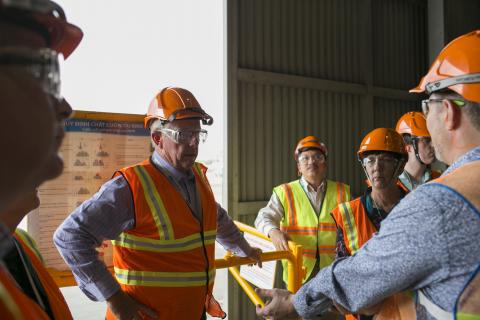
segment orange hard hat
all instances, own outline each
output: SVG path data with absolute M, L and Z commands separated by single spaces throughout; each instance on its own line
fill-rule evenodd
M 407 157 L 408 155 L 405 148 L 405 144 L 403 139 L 401 135 L 394 130 L 390 128 L 377 128 L 372 131 L 365 136 L 360 145 L 359 149 L 357 153 L 360 158 L 365 152 L 376 151 L 380 151 L 396 153 L 403 156 L 403 157 Z
M 418 86 L 409 91 L 413 92 L 430 94 L 447 88 L 459 94 L 469 101 L 480 103 L 480 30 L 476 30 L 459 37 L 450 42 L 440 53 L 430 68 L 428 72 L 421 80 Z
M 55 2 L 48 0 L 32 0 L 28 1 L 20 0 L 0 0 L 0 16 L 5 20 L 17 24 L 23 24 L 28 27 L 32 26 L 41 32 L 48 36 L 47 42 L 49 47 L 57 52 L 62 53 L 65 59 L 74 51 L 81 41 L 83 37 L 83 33 L 80 28 L 68 22 L 62 8 Z
M 396 127 L 396 131 L 400 134 L 409 134 L 413 136 L 420 137 L 430 137 L 430 133 L 429 133 L 426 125 L 426 121 L 424 115 L 420 112 L 408 112 L 402 116 L 398 121 Z
M 213 122 L 213 118 L 205 112 L 191 92 L 182 88 L 168 87 L 163 89 L 158 93 L 156 95 L 149 105 L 148 111 L 144 121 L 145 128 L 149 127 L 151 121 L 158 118 L 164 122 L 170 122 L 174 120 L 185 119 L 200 119 L 204 125 L 211 125 Z
M 311 148 L 320 150 L 326 158 L 328 155 L 328 151 L 324 143 L 321 142 L 317 137 L 313 136 L 306 136 L 299 141 L 295 149 L 294 156 L 297 161 L 299 154 L 305 150 L 306 149 L 311 149 Z

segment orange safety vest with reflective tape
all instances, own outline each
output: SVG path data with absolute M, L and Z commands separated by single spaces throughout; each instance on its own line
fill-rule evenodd
M 64 298 L 59 288 L 44 266 L 41 256 L 33 240 L 24 230 L 17 229 L 13 235 L 18 241 L 27 255 L 31 264 L 35 270 L 47 296 L 54 318 L 60 320 L 69 319 L 73 319 L 72 315 Z
M 49 316 L 32 300 L 24 294 L 7 271 L 0 264 L 0 314 L 2 320 L 28 320 L 32 319 L 39 320 L 50 320 Z
M 480 320 L 480 263 L 479 263 L 465 287 L 459 295 L 454 308 L 454 312 L 447 311 L 441 308 L 431 301 L 420 291 L 418 292 L 419 298 L 419 303 L 426 308 L 427 312 L 440 320 L 447 319 L 470 320 Z M 480 217 L 480 188 L 471 186 L 477 186 L 480 179 L 480 160 L 476 160 L 459 167 L 448 174 L 430 182 L 442 184 L 456 191 L 462 196 L 464 203 L 475 211 L 479 219 Z
M 350 199 L 350 187 L 343 183 L 327 180 L 325 194 L 320 213 L 317 215 L 305 191 L 301 185 L 299 179 L 291 182 L 277 186 L 274 190 L 284 209 L 284 215 L 281 226 L 281 229 L 287 233 L 293 241 L 303 246 L 303 264 L 306 268 L 306 275 L 302 282 L 304 282 L 309 278 L 317 261 L 317 249 L 320 260 L 319 263 L 319 268 L 325 267 L 332 263 L 335 259 L 336 227 L 330 213 L 337 205 Z M 288 273 L 287 262 L 282 259 L 283 269 L 283 279 L 286 284 L 288 280 Z
M 348 202 L 342 203 L 332 211 L 332 215 L 337 225 L 342 231 L 345 244 L 347 250 L 350 255 L 354 254 L 370 239 L 377 230 L 373 223 L 369 219 L 360 197 Z M 415 307 L 413 297 L 408 293 L 398 293 L 382 301 L 375 316 L 376 320 L 406 320 L 415 319 Z M 346 320 L 354 320 L 358 318 L 354 315 L 350 314 L 346 316 Z
M 202 213 L 202 222 L 196 219 L 181 194 L 171 183 L 150 161 L 146 160 L 139 164 L 119 170 L 116 175 L 122 174 L 131 188 L 135 213 L 135 227 L 122 233 L 113 243 L 113 254 L 114 272 L 122 290 L 139 302 L 157 311 L 159 319 L 200 319 L 206 306 L 210 300 L 215 274 L 214 242 L 216 237 L 217 217 L 217 206 L 206 176 L 206 167 L 198 163 L 194 164 L 193 171 L 195 176 L 196 188 L 200 198 Z M 115 318 L 108 308 L 107 319 Z

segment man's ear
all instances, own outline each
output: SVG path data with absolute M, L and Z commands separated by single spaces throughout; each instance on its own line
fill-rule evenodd
M 155 144 L 155 145 L 159 146 L 159 143 L 160 145 L 162 139 L 161 138 L 161 134 L 157 132 L 155 132 L 151 134 L 151 137 Z
M 460 125 L 461 121 L 461 112 L 460 108 L 451 101 L 447 99 L 443 101 L 445 110 L 445 114 L 444 116 L 445 126 L 447 130 L 453 130 L 457 129 Z
M 409 154 L 414 151 L 413 144 L 406 144 L 406 150 L 408 154 Z

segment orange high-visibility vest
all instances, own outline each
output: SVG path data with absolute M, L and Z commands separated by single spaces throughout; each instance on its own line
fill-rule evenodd
M 341 228 L 345 245 L 349 255 L 353 255 L 362 245 L 368 241 L 377 230 L 368 217 L 360 197 L 349 202 L 345 202 L 341 204 L 332 211 L 332 216 L 335 221 L 338 228 Z
M 320 269 L 326 267 L 334 261 L 335 257 L 336 229 L 335 223 L 330 215 L 331 210 L 341 203 L 350 200 L 350 186 L 336 181 L 326 180 L 326 189 L 320 213 L 316 213 L 305 191 L 301 185 L 299 179 L 291 182 L 283 184 L 274 188 L 274 191 L 278 197 L 284 209 L 284 217 L 281 224 L 281 230 L 285 231 L 290 237 L 295 242 L 302 245 L 303 249 L 303 264 L 306 269 L 306 276 L 302 279 L 304 283 L 310 276 L 317 262 L 317 250 L 319 259 L 318 265 Z M 287 284 L 288 276 L 287 261 L 282 259 L 283 271 L 283 280 Z
M 171 183 L 150 161 L 146 160 L 139 164 L 122 169 L 116 173 L 124 176 L 131 189 L 135 213 L 135 228 L 122 233 L 113 243 L 113 259 L 115 275 L 123 291 L 139 302 L 157 311 L 159 319 L 197 320 L 201 318 L 207 299 L 209 303 L 215 275 L 214 243 L 216 238 L 217 206 L 206 176 L 206 167 L 198 163 L 193 166 L 197 190 L 200 198 L 203 217 L 201 223 L 196 219 L 181 194 Z M 115 318 L 109 309 L 107 311 L 107 320 Z
M 21 229 L 17 229 L 13 235 L 18 241 L 29 258 L 31 264 L 35 270 L 47 296 L 54 318 L 60 320 L 67 319 L 73 319 L 72 315 L 64 298 L 59 288 L 44 266 L 33 241 L 27 233 Z
M 352 255 L 360 249 L 373 235 L 377 230 L 374 225 L 369 219 L 360 197 L 348 202 L 342 203 L 332 211 L 332 215 L 338 227 L 341 228 L 346 248 L 349 254 Z M 374 319 L 383 320 L 406 320 L 415 319 L 415 307 L 413 299 L 408 293 L 399 293 L 384 300 L 378 307 L 378 312 Z M 353 320 L 357 319 L 356 315 L 348 314 L 345 320 Z
M 480 306 L 479 302 L 480 296 L 480 263 L 479 263 L 462 291 L 457 298 L 453 312 L 445 311 L 427 298 L 421 291 L 418 292 L 420 304 L 424 305 L 428 313 L 437 318 L 445 318 L 463 320 L 476 320 L 480 319 Z M 430 182 L 442 184 L 459 193 L 463 199 L 464 203 L 472 208 L 480 219 L 480 189 L 477 187 L 471 187 L 477 185 L 480 178 L 480 160 L 476 160 L 458 168 L 448 174 Z
M 32 319 L 39 320 L 50 320 L 49 316 L 32 300 L 24 294 L 5 269 L 0 265 L 0 314 L 2 320 L 28 320 Z

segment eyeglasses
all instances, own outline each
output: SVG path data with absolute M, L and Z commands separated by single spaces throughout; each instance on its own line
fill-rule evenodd
M 365 157 L 362 161 L 363 165 L 370 168 L 374 167 L 375 163 L 381 164 L 386 165 L 384 164 L 391 165 L 395 165 L 398 163 L 398 159 L 392 156 L 388 155 L 372 155 Z
M 194 139 L 202 143 L 206 141 L 207 136 L 208 132 L 207 131 L 203 129 L 194 131 L 181 131 L 165 128 L 160 130 L 160 132 L 161 132 L 167 135 L 167 136 L 178 144 L 178 143 L 182 144 L 186 144 L 191 143 Z
M 441 102 L 445 100 L 447 100 L 451 101 L 457 105 L 457 106 L 462 107 L 466 104 L 466 102 L 462 100 L 456 99 L 426 99 L 421 101 L 422 111 L 425 117 L 428 115 L 429 111 L 429 104 L 432 102 Z
M 305 155 L 301 155 L 298 157 L 298 161 L 302 164 L 306 164 L 310 162 L 310 160 L 313 162 L 325 163 L 325 156 L 322 154 L 314 154 L 316 155 L 309 156 Z
M 425 144 L 430 144 L 432 142 L 431 137 L 412 137 L 412 140 L 416 140 L 418 144 L 420 142 L 421 142 Z
M 36 49 L 37 50 L 24 47 L 5 47 L 0 49 L 0 66 L 14 67 L 23 69 L 37 79 L 40 83 L 44 92 L 61 101 L 62 97 L 60 89 L 60 67 L 59 56 L 57 52 L 48 48 Z

